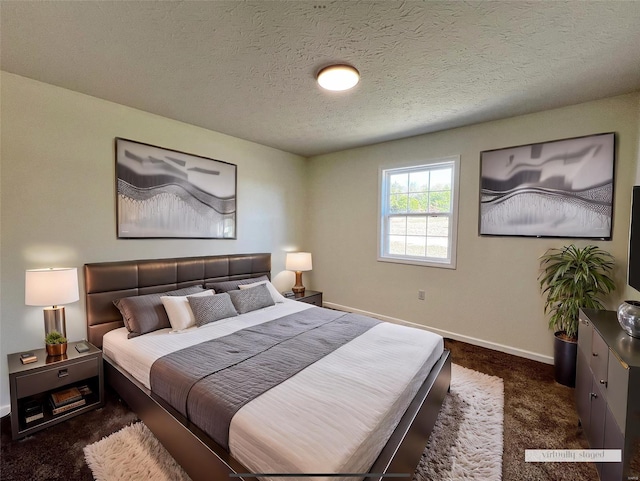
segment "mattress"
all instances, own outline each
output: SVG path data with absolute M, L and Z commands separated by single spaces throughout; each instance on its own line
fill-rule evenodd
M 363 473 L 368 471 L 426 377 L 443 352 L 444 346 L 442 337 L 426 331 L 384 322 L 375 326 L 242 407 L 232 419 L 229 432 L 229 449 L 231 454 L 251 472 L 263 474 L 262 479 L 271 479 L 275 473 Z M 126 328 L 114 330 L 104 336 L 103 353 L 148 388 L 151 365 L 158 358 L 170 352 L 307 309 L 319 309 L 298 301 L 288 301 L 273 306 L 178 333 L 171 333 L 168 328 L 128 340 Z

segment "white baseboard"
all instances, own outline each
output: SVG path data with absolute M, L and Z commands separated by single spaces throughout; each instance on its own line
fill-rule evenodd
M 329 302 L 323 302 L 323 306 L 338 310 L 357 313 L 385 321 L 426 330 L 436 333 L 444 337 L 474 345 L 491 349 L 547 364 L 553 364 L 553 357 L 492 342 L 456 333 L 414 323 L 400 319 L 387 316 Z
M 10 412 L 10 405 L 6 405 L 4 406 L 0 406 L 0 417 L 3 417 L 9 414 Z

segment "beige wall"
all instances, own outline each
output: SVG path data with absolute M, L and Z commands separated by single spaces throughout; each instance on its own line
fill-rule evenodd
M 638 93 L 544 112 L 425 135 L 312 158 L 310 164 L 309 229 L 314 262 L 311 282 L 314 288 L 324 291 L 326 302 L 427 326 L 454 337 L 549 362 L 552 355 L 552 336 L 542 312 L 543 302 L 537 284 L 538 258 L 546 249 L 572 243 L 567 239 L 478 237 L 479 153 L 485 150 L 612 131 L 617 133 L 617 155 L 613 241 L 595 242 L 616 256 L 619 266 L 615 274 L 620 287 L 609 307 L 617 306 L 621 298 L 633 292 L 638 299 L 640 295 L 626 286 L 626 271 L 631 189 L 636 173 L 639 130 L 638 111 Z M 378 182 L 378 167 L 460 154 L 461 158 L 457 270 L 402 265 L 376 261 Z M 418 289 L 426 290 L 426 301 L 417 300 Z M 586 245 L 587 241 L 574 241 L 579 245 Z
M 1 221 L 2 231 L 0 264 L 1 268 L 0 385 L 0 406 L 9 405 L 6 353 L 43 347 L 43 316 L 41 308 L 24 306 L 24 269 L 54 266 L 81 266 L 87 262 L 127 259 L 254 252 L 272 252 L 274 276 L 284 270 L 284 249 L 302 249 L 306 211 L 298 201 L 306 194 L 306 160 L 301 157 L 49 85 L 6 73 L 1 74 Z M 238 240 L 120 240 L 116 238 L 114 138 L 118 136 L 226 161 L 238 164 Z M 68 336 L 72 341 L 85 338 L 84 305 L 82 301 L 66 306 Z M 283 290 L 291 286 L 286 279 L 279 287 Z
M 546 361 L 550 360 L 552 339 L 542 314 L 542 301 L 536 281 L 539 257 L 548 247 L 565 245 L 570 240 L 478 237 L 479 151 L 490 149 L 609 131 L 618 133 L 615 212 L 613 241 L 597 243 L 617 256 L 620 266 L 616 274 L 621 287 L 611 301 L 611 308 L 623 298 L 640 298 L 640 294 L 625 284 L 631 184 L 640 182 L 639 148 L 640 136 L 640 93 L 356 149 L 306 160 L 290 154 L 10 74 L 1 73 L 0 204 L 0 295 L 0 408 L 9 404 L 6 354 L 42 346 L 42 309 L 24 306 L 24 269 L 51 266 L 81 266 L 86 262 L 125 259 L 272 251 L 275 282 L 282 290 L 291 286 L 290 273 L 284 273 L 284 250 L 303 249 L 314 252 L 314 271 L 305 274 L 305 286 L 324 291 L 327 302 L 424 325 L 459 338 Z M 115 235 L 114 138 L 118 136 L 223 160 L 238 164 L 238 240 L 118 240 Z M 376 262 L 378 167 L 457 154 L 461 155 L 458 267 L 452 270 Z M 68 334 L 73 341 L 85 337 L 83 301 L 67 306 Z M 426 289 L 427 300 L 417 300 L 417 289 Z
M 640 94 L 637 98 L 636 107 L 636 114 L 638 130 L 638 142 L 636 152 L 636 172 L 634 185 L 640 185 Z M 640 298 L 640 292 L 629 286 L 625 284 L 625 288 L 623 296 L 624 299 L 636 299 Z

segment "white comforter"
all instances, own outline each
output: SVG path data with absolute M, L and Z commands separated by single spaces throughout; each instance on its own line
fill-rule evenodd
M 442 337 L 426 331 L 383 322 L 242 407 L 232 419 L 229 437 L 230 453 L 253 473 L 367 473 L 428 373 L 441 355 L 444 347 Z M 150 368 L 154 361 L 165 354 L 254 325 L 310 308 L 309 304 L 293 301 L 287 302 L 177 334 L 167 329 L 128 339 L 125 327 L 104 335 L 103 346 L 104 353 L 148 388 Z

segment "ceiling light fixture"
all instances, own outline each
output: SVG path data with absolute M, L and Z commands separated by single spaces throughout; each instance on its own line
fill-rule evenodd
M 317 81 L 322 88 L 333 91 L 341 91 L 353 88 L 359 81 L 360 76 L 358 70 L 349 65 L 332 65 L 321 69 L 317 76 Z

